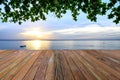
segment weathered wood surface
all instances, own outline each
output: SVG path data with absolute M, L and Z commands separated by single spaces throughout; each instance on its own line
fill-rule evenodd
M 0 50 L 0 80 L 120 80 L 120 50 L 39 50 L 35 51 L 29 50 Z

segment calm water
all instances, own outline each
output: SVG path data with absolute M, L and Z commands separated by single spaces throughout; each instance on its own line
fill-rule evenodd
M 108 50 L 115 49 L 120 49 L 120 40 L 108 40 L 110 41 L 105 40 L 101 41 L 103 40 L 89 40 L 81 41 L 83 40 L 79 41 L 45 41 L 37 40 L 34 40 L 30 41 L 0 41 L 0 49 L 25 49 L 34 50 L 38 50 L 42 49 L 40 50 L 52 49 L 56 50 L 61 49 L 59 50 L 64 49 L 75 49 L 73 50 L 78 49 L 110 49 Z M 20 45 L 26 45 L 26 47 L 22 48 L 20 48 Z

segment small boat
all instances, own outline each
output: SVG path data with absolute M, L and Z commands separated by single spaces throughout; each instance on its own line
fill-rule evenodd
M 26 45 L 22 45 L 19 47 L 26 47 Z

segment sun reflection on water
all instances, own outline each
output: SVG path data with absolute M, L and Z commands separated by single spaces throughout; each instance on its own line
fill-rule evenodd
M 47 49 L 49 48 L 50 42 L 46 41 L 36 40 L 32 40 L 34 41 L 24 41 L 24 44 L 26 44 L 28 50 L 29 49 L 34 50 Z

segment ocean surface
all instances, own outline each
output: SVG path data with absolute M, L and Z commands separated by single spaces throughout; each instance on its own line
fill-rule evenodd
M 11 50 L 20 49 L 35 50 L 51 50 L 49 49 L 55 50 L 70 49 L 76 50 L 79 49 L 96 49 L 111 50 L 115 50 L 120 49 L 120 40 L 21 40 L 23 41 L 15 40 L 17 41 L 13 40 L 5 40 L 7 41 L 2 40 L 1 42 L 0 40 L 0 49 L 5 49 L 6 51 L 6 49 L 10 50 L 13 49 Z M 19 47 L 23 45 L 26 45 L 26 47 Z

